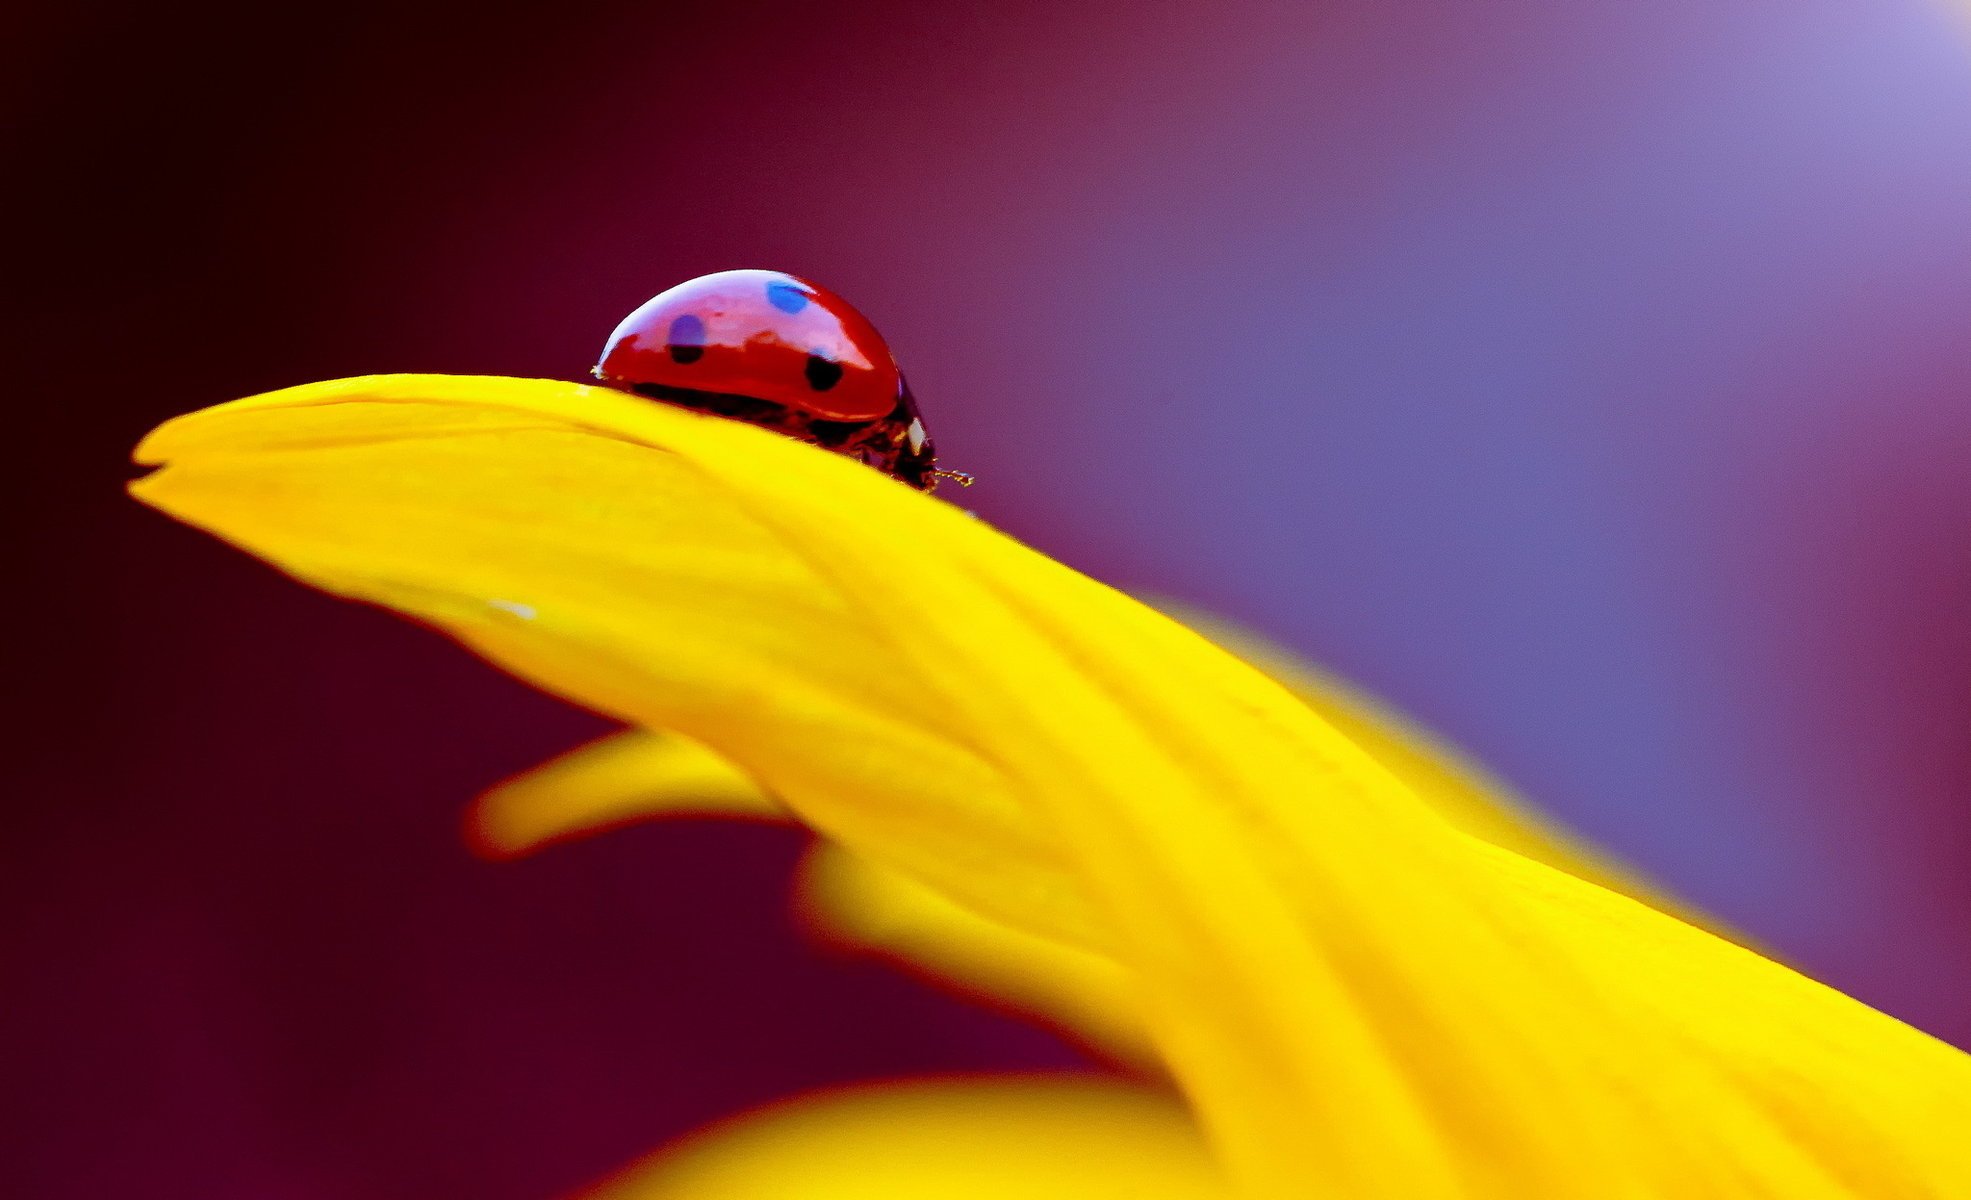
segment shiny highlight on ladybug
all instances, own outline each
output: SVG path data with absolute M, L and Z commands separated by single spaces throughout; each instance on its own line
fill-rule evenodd
M 701 276 L 658 294 L 626 317 L 612 333 L 592 374 L 606 385 L 697 410 L 746 421 L 857 459 L 923 491 L 932 491 L 941 478 L 969 484 L 972 477 L 937 468 L 934 449 L 912 395 L 887 346 L 872 324 L 839 296 L 792 275 L 766 270 L 732 270 Z

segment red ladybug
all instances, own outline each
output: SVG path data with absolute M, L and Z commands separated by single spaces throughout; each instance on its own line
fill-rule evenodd
M 936 469 L 934 451 L 913 398 L 882 337 L 866 318 L 835 294 L 794 276 L 766 270 L 732 270 L 698 277 L 660 293 L 627 316 L 612 333 L 592 374 L 604 384 L 705 412 L 737 418 L 852 457 L 922 490 L 931 491 L 940 477 L 971 483 L 969 475 Z

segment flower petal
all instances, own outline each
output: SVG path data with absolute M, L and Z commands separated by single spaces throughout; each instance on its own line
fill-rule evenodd
M 1159 603 L 1158 607 L 1280 683 L 1369 754 L 1454 826 L 1492 843 L 1670 911 L 1681 909 L 1626 869 L 1557 826 L 1470 759 L 1385 702 L 1236 625 L 1202 613 Z M 679 816 L 722 816 L 759 820 L 793 820 L 793 816 L 741 770 L 700 744 L 674 733 L 631 730 L 577 749 L 505 782 L 481 797 L 472 817 L 475 836 L 491 853 L 521 853 L 560 838 L 606 829 L 628 821 Z
M 713 431 L 774 451 L 793 444 L 763 431 L 598 388 L 549 381 L 437 376 L 375 376 L 289 389 L 191 414 L 163 425 L 138 448 L 139 462 L 170 464 L 131 485 L 137 497 L 267 559 L 308 584 L 419 617 L 543 689 L 641 727 L 679 731 L 734 761 L 821 832 L 863 844 L 880 862 L 955 890 L 969 907 L 1051 921 L 1057 934 L 1084 944 L 1099 939 L 1072 884 L 1003 782 L 967 741 L 950 736 L 919 677 L 897 667 L 879 632 L 776 537 L 665 444 Z
M 809 1097 L 729 1122 L 677 1145 L 584 1194 L 592 1200 L 838 1200 L 890 1197 L 908 1200 L 1062 1196 L 1083 1200 L 1212 1200 L 1229 1196 L 1182 1107 L 1152 1091 L 1090 1080 L 1001 1080 L 895 1083 Z
M 987 920 L 920 884 L 826 843 L 809 853 L 798 884 L 807 917 L 840 945 L 876 954 L 932 981 L 1036 1017 L 1111 1058 L 1143 1069 L 1160 1069 L 1145 1033 L 1129 976 L 1113 959 Z M 483 853 L 512 856 L 554 841 L 640 820 L 682 816 L 724 816 L 747 820 L 788 821 L 796 819 L 741 770 L 699 743 L 673 733 L 629 730 L 581 747 L 506 782 L 482 796 L 467 824 Z M 1502 784 L 1386 705 L 1245 630 L 1206 615 L 1159 606 L 1280 682 L 1372 755 L 1454 825 L 1502 846 L 1665 907 L 1632 877 L 1540 819 Z
M 825 841 L 805 857 L 796 884 L 803 914 L 816 929 L 844 948 L 872 954 L 959 991 L 1031 1015 L 1111 1057 L 1146 1069 L 1157 1070 L 1122 969 L 1106 957 L 988 920 L 925 886 Z M 709 816 L 772 822 L 794 822 L 794 816 L 739 769 L 703 745 L 677 734 L 629 730 L 584 745 L 494 788 L 479 799 L 467 821 L 468 837 L 489 857 L 512 857 L 556 841 L 635 821 L 672 817 Z
M 1269 682 L 1170 622 L 975 525 L 927 511 L 907 532 L 919 552 L 906 587 L 883 571 L 903 550 L 896 540 L 841 536 L 844 509 L 880 500 L 810 464 L 776 473 L 768 496 L 729 454 L 693 454 L 884 627 L 911 631 L 895 643 L 992 744 L 992 757 L 1055 830 L 1095 905 L 1113 920 L 1116 957 L 1139 975 L 1151 1031 L 1243 1180 L 1268 1195 L 1289 1195 L 1317 1178 L 1356 1196 L 1573 1195 L 1586 1181 L 1643 1195 L 1946 1194 L 1971 1184 L 1971 1147 L 1952 1132 L 1971 1116 L 1971 1059 L 1771 962 L 1615 894 L 1452 830 L 1357 748 Z
M 173 460 L 139 495 L 335 590 L 386 602 L 445 627 L 514 671 L 639 723 L 681 730 L 728 756 L 830 837 L 999 921 L 1109 953 L 1136 980 L 1149 1032 L 1242 1185 L 1261 1195 L 1299 1196 L 1316 1186 L 1354 1197 L 1955 1195 L 1971 1189 L 1971 1059 L 1767 960 L 1633 901 L 1453 829 L 1369 756 L 1271 681 L 1164 618 L 857 464 L 756 430 L 562 384 L 385 376 L 281 393 L 173 422 L 146 449 Z
M 822 842 L 802 863 L 798 889 L 806 916 L 820 930 L 849 947 L 871 952 L 942 985 L 1037 1018 L 1060 1032 L 1119 1063 L 1154 1073 L 1163 1070 L 1143 1026 L 1131 976 L 1109 957 L 993 921 L 959 905 L 933 889 L 838 846 Z
M 809 854 L 798 884 L 807 918 L 842 946 L 872 953 L 934 982 L 1035 1017 L 1108 1057 L 1141 1069 L 1161 1069 L 1147 1040 L 1130 976 L 1112 958 L 986 920 L 929 888 L 826 843 Z M 639 820 L 681 816 L 720 816 L 777 822 L 797 819 L 737 767 L 681 734 L 630 730 L 579 748 L 508 781 L 481 797 L 467 825 L 481 851 L 498 857 L 524 853 L 546 843 Z M 1499 781 L 1387 705 L 1242 628 L 1202 613 L 1157 606 L 1271 676 L 1378 760 L 1457 828 L 1674 912 L 1640 881 L 1542 819 Z
M 632 729 L 601 738 L 508 780 L 480 796 L 467 817 L 468 837 L 481 852 L 493 857 L 515 857 L 556 841 L 659 816 L 713 816 L 777 823 L 794 822 L 794 816 L 744 772 L 705 745 L 678 734 Z

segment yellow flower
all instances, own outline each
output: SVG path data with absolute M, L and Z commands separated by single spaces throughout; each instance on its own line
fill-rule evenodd
M 933 1095 L 900 1107 L 838 1099 L 805 1128 L 771 1128 L 723 1162 L 857 1165 L 825 1148 L 884 1145 L 886 1119 L 903 1145 L 952 1147 L 858 1190 L 848 1177 L 767 1191 L 721 1193 L 718 1145 L 697 1148 L 701 1178 L 626 1179 L 627 1194 L 949 1195 L 963 1177 L 994 1179 L 991 1191 L 1099 1195 L 1076 1177 L 1128 1178 L 1134 1154 L 1169 1156 L 1135 1194 L 1384 1197 L 1945 1197 L 1971 1193 L 1971 1058 L 1732 942 L 1591 880 L 1584 859 L 1536 860 L 1524 829 L 1478 829 L 1403 751 L 1358 728 L 1351 739 L 1290 691 L 1187 628 L 861 466 L 756 429 L 574 384 L 504 379 L 385 375 L 292 389 L 181 417 L 147 439 L 139 459 L 169 465 L 134 485 L 140 498 L 267 558 L 307 582 L 429 621 L 524 679 L 646 730 L 675 732 L 679 756 L 763 816 L 782 806 L 855 864 L 812 889 L 839 913 L 897 913 L 898 953 L 934 958 L 911 928 L 970 928 L 946 968 L 990 989 L 1015 960 L 1051 972 L 1028 998 L 1123 1056 L 1154 1063 L 1184 1102 L 1063 1085 L 968 1104 Z M 483 840 L 516 846 L 539 834 L 510 795 L 483 813 Z

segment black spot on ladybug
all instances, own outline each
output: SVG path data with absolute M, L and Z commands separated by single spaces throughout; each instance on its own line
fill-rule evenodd
M 695 315 L 685 314 L 674 319 L 668 329 L 666 351 L 673 361 L 681 365 L 688 365 L 703 357 L 707 333 L 703 321 Z
M 810 353 L 807 358 L 804 370 L 805 377 L 811 388 L 816 391 L 827 391 L 837 384 L 844 374 L 843 367 L 838 363 L 821 355 Z
M 767 297 L 774 307 L 786 313 L 793 314 L 798 313 L 806 307 L 810 301 L 809 295 L 797 285 L 783 280 L 776 280 L 766 284 L 765 290 Z

